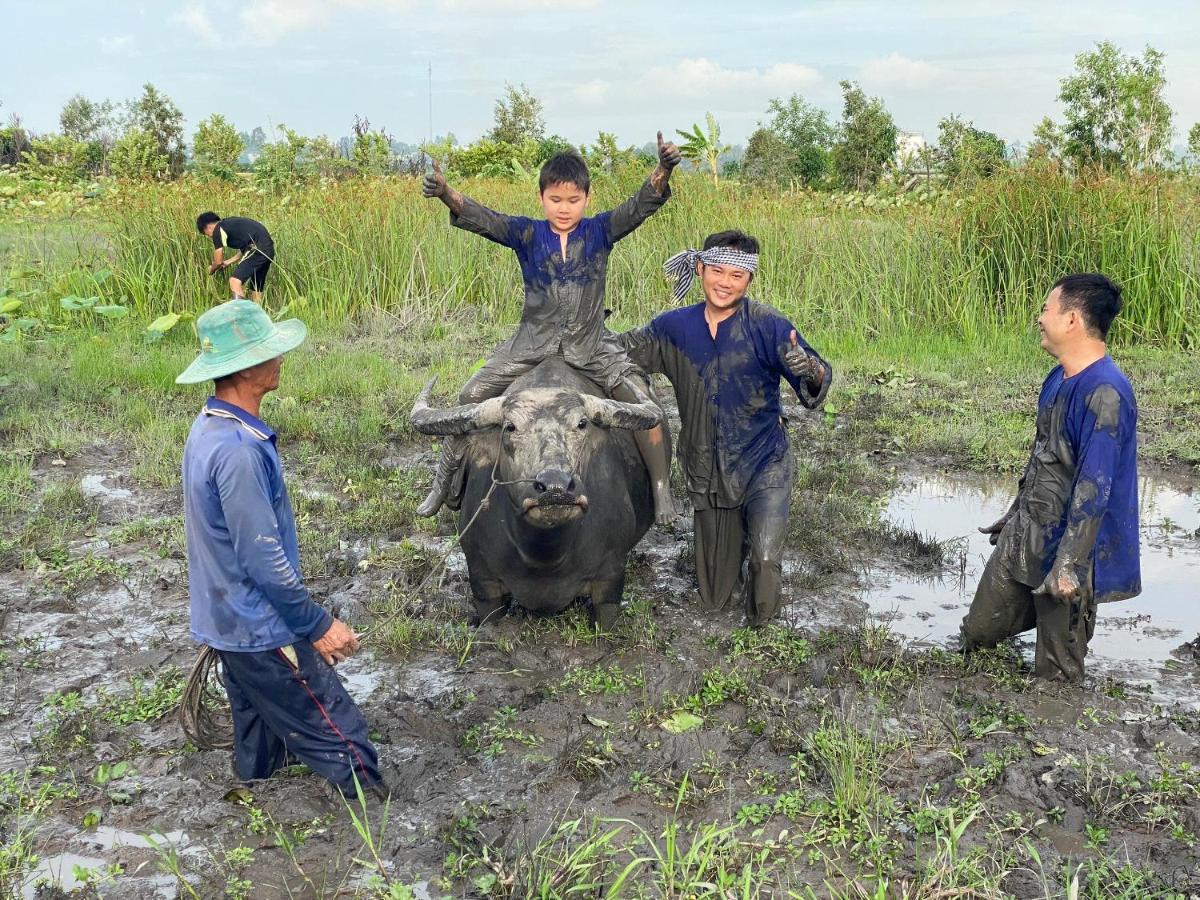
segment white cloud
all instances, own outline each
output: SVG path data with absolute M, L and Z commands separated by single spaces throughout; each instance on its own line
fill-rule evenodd
M 315 0 L 252 0 L 239 15 L 246 30 L 260 41 L 271 42 L 289 32 L 303 30 L 325 23 L 331 15 L 332 4 Z
M 752 97 L 809 90 L 821 83 L 821 77 L 815 68 L 795 63 L 779 63 L 764 69 L 725 67 L 706 58 L 701 57 L 683 60 L 671 67 L 657 67 L 651 70 L 644 79 L 644 87 L 660 94 L 685 97 L 702 97 L 727 98 L 733 95 L 748 95 Z
M 209 18 L 206 10 L 200 4 L 189 4 L 184 10 L 174 15 L 171 20 L 185 27 L 204 43 L 210 46 L 216 46 L 219 42 L 219 33 Z
M 953 74 L 947 69 L 923 60 L 910 58 L 894 52 L 887 57 L 871 60 L 864 64 L 860 71 L 860 79 L 865 86 L 877 89 L 921 90 L 938 85 L 942 85 L 951 80 Z
M 610 87 L 609 82 L 597 79 L 576 86 L 573 91 L 576 100 L 585 105 L 601 105 L 607 97 Z
M 249 0 L 240 15 L 244 26 L 252 36 L 263 42 L 273 42 L 289 32 L 299 32 L 328 24 L 336 14 L 349 10 L 418 13 L 425 7 L 417 0 Z M 505 15 L 547 9 L 583 9 L 597 6 L 600 0 L 434 0 L 433 5 L 438 11 L 498 15 Z
M 111 37 L 101 37 L 99 42 L 101 49 L 104 54 L 112 55 L 128 53 L 134 49 L 135 43 L 134 39 L 132 35 L 125 34 Z
M 507 14 L 541 10 L 561 10 L 597 8 L 600 0 L 437 0 L 436 6 L 444 11 L 459 12 L 473 12 L 489 14 Z

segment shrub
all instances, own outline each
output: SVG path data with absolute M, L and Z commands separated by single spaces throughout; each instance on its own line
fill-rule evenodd
M 169 160 L 166 154 L 162 152 L 155 136 L 142 129 L 132 129 L 115 142 L 109 157 L 109 166 L 112 173 L 118 177 L 136 180 L 148 180 L 166 177 L 169 170 Z

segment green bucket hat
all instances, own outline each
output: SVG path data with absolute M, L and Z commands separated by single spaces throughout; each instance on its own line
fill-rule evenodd
M 210 309 L 197 319 L 196 328 L 201 343 L 201 354 L 175 379 L 178 384 L 194 384 L 226 376 L 270 360 L 299 346 L 307 337 L 307 327 L 301 320 L 293 319 L 275 323 L 259 305 L 248 300 L 234 299 Z

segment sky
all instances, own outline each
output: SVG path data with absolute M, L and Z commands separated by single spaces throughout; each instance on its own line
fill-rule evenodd
M 857 80 L 869 94 L 882 97 L 900 127 L 936 141 L 937 121 L 954 112 L 1010 141 L 1026 142 L 1043 116 L 1059 117 L 1058 82 L 1072 71 L 1075 55 L 1106 39 L 1137 55 L 1148 44 L 1164 52 L 1177 145 L 1200 116 L 1200 3 L 1193 1 L 1127 3 L 1085 0 L 914 2 L 867 0 L 848 2 L 636 2 L 625 0 L 180 0 L 172 2 L 5 2 L 0 6 L 8 37 L 0 91 L 0 119 L 16 112 L 34 132 L 55 131 L 61 106 L 73 94 L 118 101 L 134 97 L 148 80 L 170 96 L 185 114 L 189 139 L 199 119 L 220 111 L 241 130 L 285 124 L 304 134 L 346 135 L 356 113 L 399 140 L 414 143 L 429 137 L 429 68 L 432 64 L 433 132 L 472 141 L 486 131 L 506 83 L 525 84 L 543 101 L 547 130 L 576 143 L 591 143 L 599 130 L 614 132 L 623 144 L 644 144 L 715 113 L 726 142 L 740 144 L 765 117 L 769 99 L 797 93 L 838 117 L 841 79 Z

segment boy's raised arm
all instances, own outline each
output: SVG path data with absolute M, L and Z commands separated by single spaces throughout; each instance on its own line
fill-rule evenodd
M 513 224 L 516 218 L 499 213 L 484 206 L 449 186 L 443 174 L 438 160 L 434 159 L 432 172 L 424 177 L 422 184 L 422 194 L 428 198 L 439 198 L 451 212 L 451 225 L 478 234 L 506 247 L 514 247 L 521 239 L 519 234 L 515 234 Z
M 661 130 L 657 136 L 658 164 L 647 180 L 631 198 L 609 212 L 601 215 L 607 216 L 607 229 L 610 242 L 616 242 L 633 231 L 662 206 L 670 196 L 669 178 L 672 171 L 681 161 L 681 154 L 674 142 L 664 141 Z

